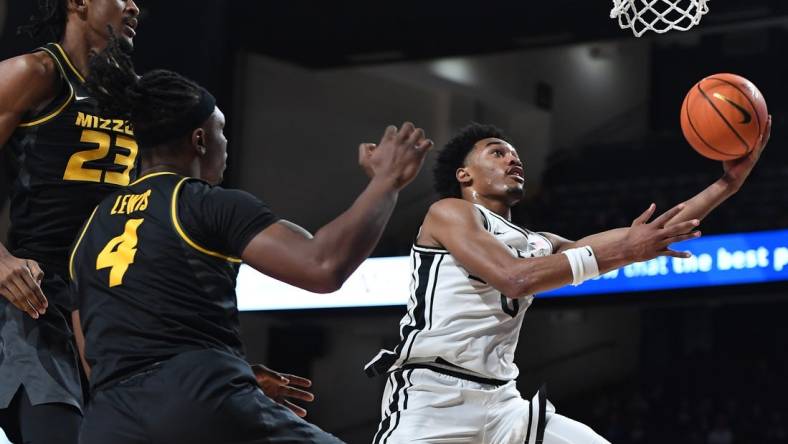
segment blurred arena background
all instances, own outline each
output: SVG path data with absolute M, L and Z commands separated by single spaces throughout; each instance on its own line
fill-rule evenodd
M 696 193 L 721 175 L 721 164 L 701 158 L 682 139 L 678 109 L 686 92 L 699 78 L 718 72 L 735 72 L 753 81 L 764 94 L 773 118 L 773 139 L 743 190 L 702 223 L 704 235 L 788 229 L 788 160 L 786 116 L 788 105 L 788 3 L 778 0 L 714 0 L 700 25 L 692 30 L 636 38 L 609 19 L 609 1 L 366 2 L 174 0 L 159 2 L 141 0 L 142 16 L 135 56 L 139 69 L 170 68 L 193 78 L 215 93 L 228 118 L 229 164 L 225 185 L 245 189 L 267 201 L 279 215 L 315 230 L 351 203 L 366 179 L 355 163 L 358 142 L 378 140 L 386 124 L 412 120 L 427 130 L 439 148 L 453 131 L 471 121 L 495 123 L 509 133 L 525 162 L 528 197 L 515 211 L 515 220 L 534 230 L 546 230 L 572 238 L 628 223 L 653 200 L 662 210 Z M 560 299 L 537 300 L 527 313 L 518 355 L 520 391 L 530 393 L 544 380 L 559 411 L 592 427 L 613 443 L 788 443 L 787 377 L 788 371 L 788 284 L 784 282 Z M 402 306 L 389 307 L 245 312 L 241 315 L 249 360 L 312 378 L 317 399 L 309 409 L 310 420 L 350 443 L 369 443 L 377 425 L 383 380 L 364 377 L 362 366 L 379 348 L 395 344 Z M 433 201 L 429 160 L 420 177 L 404 192 L 375 256 L 405 256 L 427 208 Z M 31 14 L 33 1 L 0 0 L 0 55 L 3 59 L 33 49 L 36 43 L 15 33 Z M 7 196 L 9 168 L 5 167 L 2 194 Z M 258 298 L 277 298 L 262 291 Z

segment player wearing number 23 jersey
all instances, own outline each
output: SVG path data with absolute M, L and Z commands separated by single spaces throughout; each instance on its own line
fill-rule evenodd
M 121 186 L 126 186 L 134 179 L 137 149 L 132 128 L 126 121 L 99 114 L 96 110 L 96 102 L 83 87 L 84 80 L 58 44 L 50 44 L 40 49 L 52 56 L 66 81 L 59 100 L 51 102 L 52 112 L 22 123 L 9 141 L 9 146 L 18 162 L 18 173 L 12 192 L 10 247 L 17 256 L 32 258 L 43 264 L 56 267 L 58 272 L 63 272 L 69 249 L 86 217 L 104 196 Z
M 70 312 L 75 308 L 73 298 L 68 290 L 67 262 L 69 249 L 86 218 L 103 197 L 136 179 L 138 149 L 133 130 L 126 121 L 98 112 L 97 103 L 84 88 L 84 78 L 76 69 L 61 45 L 50 43 L 36 50 L 52 58 L 62 81 L 56 97 L 42 110 L 23 119 L 7 142 L 15 160 L 16 174 L 11 193 L 11 222 L 8 251 L 16 257 L 35 260 L 45 272 L 41 287 L 48 302 L 47 313 L 37 320 L 0 299 L 0 407 L 7 406 L 21 384 L 33 405 L 45 403 L 63 403 L 82 409 L 82 398 L 78 372 L 78 361 L 70 325 Z

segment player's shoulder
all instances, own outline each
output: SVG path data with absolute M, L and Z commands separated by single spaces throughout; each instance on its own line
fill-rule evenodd
M 474 207 L 472 203 L 462 199 L 456 198 L 443 198 L 433 203 L 429 208 L 427 213 L 427 217 L 449 218 L 459 216 L 465 214 L 469 214 L 473 211 Z
M 425 218 L 425 224 L 435 224 L 442 226 L 459 222 L 471 222 L 481 219 L 481 214 L 473 203 L 459 198 L 444 198 L 433 203 L 430 207 Z
M 176 177 L 174 181 L 179 205 L 185 205 L 201 207 L 211 205 L 214 200 L 221 200 L 222 191 L 224 191 L 221 187 L 213 186 L 207 182 L 195 177 Z
M 237 194 L 245 192 L 238 190 L 225 188 L 219 185 L 214 185 L 202 179 L 195 177 L 182 177 L 181 179 L 183 183 L 181 192 L 195 195 L 203 197 L 211 197 L 211 198 Z
M 211 208 L 220 208 L 249 205 L 254 205 L 265 204 L 249 192 L 242 190 L 229 188 L 225 188 L 219 185 L 213 185 L 201 179 L 195 178 L 188 178 L 184 183 L 180 192 L 179 201 L 199 206 L 204 210 Z
M 39 106 L 54 96 L 58 84 L 57 80 L 59 77 L 57 69 L 52 58 L 43 52 L 38 52 L 14 57 L 0 62 L 0 78 L 4 79 L 0 87 L 0 112 L 12 112 L 20 115 Z
M 430 207 L 428 212 L 437 214 L 449 212 L 463 212 L 472 211 L 475 207 L 475 205 L 468 201 L 458 198 L 443 198 L 433 203 Z
M 24 82 L 26 88 L 41 86 L 48 86 L 55 80 L 58 75 L 58 69 L 53 59 L 43 51 L 32 52 L 7 59 L 0 62 L 0 76 L 8 81 L 15 81 Z

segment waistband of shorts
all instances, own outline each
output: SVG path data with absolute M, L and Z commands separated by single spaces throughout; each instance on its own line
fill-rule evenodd
M 195 365 L 200 365 L 203 370 L 207 368 L 217 369 L 222 372 L 226 372 L 228 367 L 231 367 L 232 375 L 248 376 L 252 381 L 256 380 L 249 364 L 238 356 L 224 350 L 207 348 L 183 351 L 170 356 L 161 356 L 158 360 L 147 363 L 138 368 L 100 382 L 99 384 L 90 386 L 91 393 L 119 386 L 129 385 L 159 371 L 166 367 L 173 368 L 185 368 L 193 369 Z
M 413 363 L 401 366 L 398 370 L 417 369 L 425 369 L 448 376 L 477 383 L 490 385 L 498 387 L 508 384 L 511 381 L 505 380 L 501 380 L 468 374 L 460 371 L 455 371 L 447 368 L 426 363 Z
M 127 385 L 143 377 L 154 373 L 162 368 L 163 361 L 159 361 L 146 365 L 128 374 L 114 377 L 103 381 L 96 385 L 90 387 L 90 391 L 93 393 L 113 388 L 117 386 Z

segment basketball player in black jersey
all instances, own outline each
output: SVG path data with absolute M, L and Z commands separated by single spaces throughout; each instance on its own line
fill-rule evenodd
M 91 50 L 101 50 L 106 44 L 109 26 L 118 34 L 126 46 L 132 46 L 139 10 L 133 0 L 43 0 L 38 2 L 41 12 L 26 29 L 32 33 L 48 32 L 55 41 L 27 54 L 0 62 L 0 145 L 11 151 L 17 168 L 17 176 L 11 190 L 11 226 L 7 246 L 0 245 L 0 411 L 0 426 L 15 443 L 76 443 L 81 413 L 82 397 L 70 321 L 74 303 L 67 290 L 67 260 L 68 250 L 82 224 L 94 206 L 109 192 L 127 184 L 135 178 L 137 149 L 132 129 L 116 116 L 99 113 L 83 84 Z
M 430 207 L 413 246 L 425 264 L 437 255 L 435 270 L 420 271 L 420 288 L 432 288 L 427 300 L 423 292 L 409 300 L 408 315 L 401 323 L 401 344 L 392 352 L 381 352 L 366 368 L 370 375 L 391 372 L 381 422 L 373 443 L 448 442 L 474 444 L 600 444 L 608 442 L 586 426 L 556 413 L 538 395 L 530 404 L 521 398 L 512 381 L 519 374 L 513 358 L 524 310 L 530 305 L 534 295 L 570 284 L 577 285 L 607 271 L 660 256 L 687 257 L 688 253 L 673 251 L 669 245 L 701 235 L 695 230 L 700 221 L 741 187 L 758 160 L 770 137 L 771 117 L 757 149 L 744 158 L 723 162 L 723 176 L 698 194 L 653 219 L 654 203 L 630 225 L 571 241 L 551 233 L 533 233 L 511 224 L 511 208 L 524 197 L 525 170 L 518 154 L 499 129 L 489 125 L 473 124 L 461 130 L 438 155 L 435 168 L 435 189 L 442 198 Z M 424 322 L 426 303 L 429 307 L 429 323 Z M 519 322 L 510 322 L 519 313 Z
M 143 177 L 105 198 L 89 218 L 72 251 L 70 268 L 85 336 L 85 355 L 90 367 L 91 402 L 86 411 L 79 441 L 84 444 L 179 443 L 335 443 L 339 440 L 303 420 L 259 391 L 253 374 L 243 357 L 235 292 L 237 269 L 241 261 L 277 279 L 314 292 L 334 292 L 372 251 L 396 203 L 398 192 L 416 176 L 432 143 L 410 123 L 387 129 L 379 145 L 361 144 L 358 161 L 372 180 L 349 209 L 312 235 L 296 225 L 277 218 L 267 205 L 245 192 L 223 189 L 215 185 L 221 182 L 227 154 L 223 115 L 209 92 L 172 71 L 152 71 L 138 78 L 127 55 L 113 43 L 91 63 L 89 86 L 107 112 L 122 114 L 132 123 L 141 148 Z

